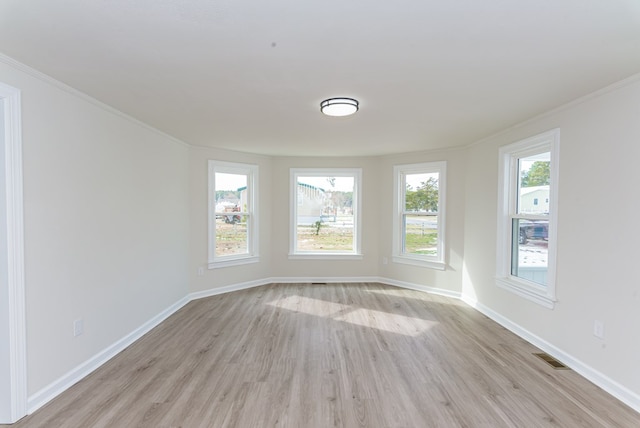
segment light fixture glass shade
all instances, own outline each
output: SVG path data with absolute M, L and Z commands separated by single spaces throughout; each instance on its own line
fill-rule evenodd
M 357 112 L 359 108 L 359 103 L 357 100 L 350 98 L 330 98 L 322 101 L 320 105 L 322 113 L 329 116 L 346 116 L 351 115 Z

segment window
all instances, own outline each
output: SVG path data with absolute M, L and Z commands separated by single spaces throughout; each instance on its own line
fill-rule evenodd
M 210 160 L 209 165 L 209 268 L 214 268 L 230 266 L 254 262 L 258 262 L 257 227 L 257 211 L 256 207 L 258 166 L 225 162 Z
M 556 129 L 503 147 L 499 150 L 500 156 L 497 267 L 497 284 L 524 297 L 550 308 L 554 307 L 555 297 L 556 212 L 557 205 L 559 130 Z M 542 199 L 546 203 L 539 203 Z
M 393 261 L 399 263 L 414 264 L 443 270 L 445 266 L 444 252 L 446 167 L 446 162 L 433 162 L 409 165 L 399 165 L 394 167 L 394 206 Z
M 360 243 L 360 203 L 361 169 L 305 169 L 295 168 L 290 170 L 291 211 L 290 258 L 361 258 Z

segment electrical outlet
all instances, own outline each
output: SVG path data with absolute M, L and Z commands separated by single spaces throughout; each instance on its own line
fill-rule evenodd
M 389 264 L 388 263 L 388 259 L 387 257 L 383 257 L 382 260 L 383 265 Z
M 74 337 L 76 337 L 82 335 L 84 331 L 84 324 L 82 319 L 79 319 L 74 321 L 73 326 L 73 333 Z
M 595 320 L 594 323 L 593 332 L 594 336 L 595 336 L 601 339 L 604 339 L 604 324 L 603 322 L 599 320 Z
M 198 276 L 203 276 L 204 274 L 204 269 L 203 267 L 199 267 L 198 270 Z

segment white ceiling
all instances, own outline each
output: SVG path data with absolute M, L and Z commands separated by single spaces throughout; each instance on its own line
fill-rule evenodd
M 161 130 L 188 143 L 270 155 L 335 156 L 378 155 L 466 145 L 591 92 L 640 72 L 640 0 L 627 0 L 287 0 L 1 0 L 0 5 L 0 51 Z M 360 111 L 350 118 L 328 118 L 319 113 L 319 103 L 325 98 L 337 96 L 356 97 L 361 103 Z

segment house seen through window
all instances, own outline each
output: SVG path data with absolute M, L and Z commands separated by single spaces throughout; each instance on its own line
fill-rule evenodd
M 546 286 L 548 279 L 547 275 L 548 271 L 549 210 L 548 197 L 550 189 L 550 151 L 543 152 L 517 159 L 519 175 L 518 180 L 518 196 L 513 214 L 512 213 L 513 228 L 511 272 L 513 276 L 528 280 Z M 539 198 L 548 201 L 544 204 L 539 204 Z

